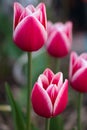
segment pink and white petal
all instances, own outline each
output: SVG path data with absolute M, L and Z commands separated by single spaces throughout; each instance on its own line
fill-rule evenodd
M 52 32 L 53 27 L 53 23 L 50 21 L 48 21 L 47 24 L 47 30 L 48 38 Z
M 32 12 L 32 16 L 35 17 L 40 21 L 40 17 L 42 14 L 41 10 L 36 10 L 33 14 Z
M 58 57 L 62 57 L 66 56 L 69 52 L 71 48 L 70 42 L 69 41 L 65 33 L 59 30 L 60 31 L 56 31 L 51 34 L 46 44 L 47 49 L 49 53 L 53 56 Z
M 54 24 L 54 29 L 59 32 L 62 32 L 66 35 L 64 31 L 64 24 L 60 23 L 56 24 L 58 23 Z
M 18 23 L 24 18 L 27 16 L 32 14 L 32 12 L 26 8 L 25 8 L 22 13 L 19 19 Z
M 50 30 L 50 29 L 53 25 L 53 24 L 50 20 L 49 22 L 48 20 L 47 25 L 48 30 Z
M 58 92 L 58 87 L 56 85 L 52 84 L 50 84 L 47 89 L 48 90 L 46 90 L 50 98 L 53 105 L 54 105 L 55 101 L 59 91 Z
M 18 23 L 20 17 L 24 9 L 24 8 L 20 3 L 16 2 L 14 4 L 14 12 L 13 25 L 13 31 L 15 29 Z
M 48 39 L 48 41 L 53 34 L 53 37 L 57 29 L 55 28 L 54 28 L 53 24 L 52 26 L 47 27 Z M 47 42 L 46 44 L 46 48 L 48 46 Z
M 54 104 L 53 115 L 53 116 L 57 116 L 58 115 L 62 112 L 63 112 L 66 107 L 68 100 L 68 80 L 65 80 L 65 81 L 59 92 Z
M 50 85 L 52 79 L 54 75 L 54 74 L 51 69 L 48 68 L 47 67 L 43 73 L 47 78 L 49 82 Z
M 47 89 L 48 85 L 49 87 L 49 82 L 47 78 L 44 74 L 41 74 L 38 79 L 38 84 L 41 86 L 45 89 Z
M 70 55 L 70 59 L 69 68 L 69 79 L 73 78 L 72 77 L 73 70 L 73 66 L 74 66 L 76 62 L 78 57 L 76 53 L 74 52 L 73 51 Z
M 28 16 L 24 18 L 17 26 L 14 32 L 13 33 L 13 40 L 16 45 L 21 49 L 25 51 L 35 51 L 41 48 L 45 42 L 47 38 L 47 33 L 43 26 L 42 25 L 35 17 L 31 16 Z
M 46 91 L 41 87 L 37 84 L 39 83 L 36 83 L 33 88 L 31 95 L 31 99 L 33 108 L 35 112 L 39 115 L 44 117 L 49 118 L 52 116 L 52 112 L 53 108 L 50 98 Z
M 33 12 L 37 11 L 36 10 L 34 6 L 30 4 L 30 6 L 29 4 L 26 8 L 33 13 Z
M 59 30 L 63 31 L 64 29 L 64 24 L 62 22 L 58 22 L 54 24 L 54 27 L 58 30 Z
M 46 8 L 44 3 L 40 3 L 36 8 L 36 10 L 40 9 L 42 13 L 40 20 L 40 21 L 46 30 L 47 30 L 47 19 L 46 12 Z
M 72 42 L 72 30 L 73 26 L 72 22 L 69 21 L 65 23 L 65 31 L 70 41 L 71 44 Z
M 74 65 L 73 66 L 72 74 L 73 76 L 76 72 L 77 71 L 83 67 L 86 67 L 87 66 L 87 62 L 85 62 L 85 60 L 79 57 L 78 57 Z
M 87 67 L 83 67 L 77 71 L 72 77 L 70 81 L 71 86 L 76 90 L 82 92 L 87 92 Z
M 83 53 L 78 57 L 80 57 L 87 61 L 87 53 Z
M 57 72 L 59 73 L 55 74 L 51 82 L 51 84 L 56 84 L 58 88 L 59 89 L 60 89 L 63 83 L 63 76 L 62 72 Z

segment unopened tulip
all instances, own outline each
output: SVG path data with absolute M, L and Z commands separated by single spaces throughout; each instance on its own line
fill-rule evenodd
M 36 113 L 41 116 L 48 118 L 53 117 L 58 115 L 62 112 L 63 112 L 66 107 L 68 98 L 68 82 L 67 78 L 63 84 L 63 76 L 62 72 L 58 72 L 57 74 L 54 74 L 51 70 L 47 68 L 39 77 L 33 88 L 31 95 L 31 99 L 33 108 Z
M 13 40 L 16 45 L 21 49 L 24 51 L 35 51 L 41 48 L 45 42 L 47 38 L 47 30 L 46 32 L 47 26 L 46 9 L 44 3 L 40 3 L 36 8 L 32 5 L 28 5 L 28 6 L 24 8 L 22 5 L 17 2 L 15 2 L 14 5 L 14 11 L 13 28 Z
M 46 48 L 49 54 L 52 56 L 60 58 L 66 56 L 69 52 L 71 48 L 72 44 L 72 22 L 66 22 L 65 24 L 58 22 L 60 23 L 57 23 L 53 24 L 52 22 L 48 21 L 47 27 L 48 37 L 47 41 L 45 45 L 46 45 Z
M 71 87 L 80 92 L 87 92 L 87 53 L 84 53 L 79 56 L 74 52 L 72 52 L 70 58 L 70 63 L 69 74 L 69 78 L 71 86 Z

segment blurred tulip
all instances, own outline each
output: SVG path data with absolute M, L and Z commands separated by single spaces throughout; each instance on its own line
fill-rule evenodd
M 14 4 L 14 11 L 13 28 L 13 40 L 16 45 L 21 49 L 24 51 L 35 51 L 41 48 L 45 42 L 47 38 L 47 30 L 46 32 L 47 26 L 47 22 L 46 11 L 44 3 L 40 3 L 36 8 L 32 5 L 28 5 L 28 6 L 24 8 L 22 5 L 16 2 Z
M 38 115 L 48 118 L 56 116 L 62 112 L 65 108 L 67 104 L 68 98 L 68 82 L 67 78 L 63 84 L 63 76 L 62 72 L 58 72 L 57 74 L 54 74 L 51 70 L 47 68 L 43 73 L 43 74 L 40 75 L 37 82 L 35 84 L 32 91 L 31 96 L 32 105 L 34 110 Z
M 48 38 L 46 44 L 46 48 L 49 54 L 55 57 L 59 57 L 60 58 L 66 56 L 69 52 L 71 48 L 72 42 L 72 22 L 66 22 L 65 24 L 61 23 L 56 23 L 54 24 L 49 21 L 47 26 Z
M 69 73 L 69 77 L 70 83 L 72 87 L 73 88 L 78 91 L 81 92 L 87 92 L 87 53 L 84 53 L 79 56 L 74 52 L 72 52 L 70 58 L 70 64 Z

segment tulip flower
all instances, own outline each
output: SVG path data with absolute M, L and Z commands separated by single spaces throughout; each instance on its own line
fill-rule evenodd
M 80 92 L 87 92 L 87 53 L 83 53 L 79 56 L 74 52 L 72 52 L 70 56 L 70 61 L 69 76 L 70 83 L 72 87 L 72 88 Z
M 57 74 L 54 74 L 51 70 L 47 68 L 43 73 L 43 74 L 40 75 L 37 81 L 34 85 L 31 95 L 31 99 L 33 108 L 36 113 L 41 116 L 48 118 L 56 116 L 62 112 L 65 108 L 67 103 L 68 97 L 68 82 L 67 78 L 63 84 L 63 76 L 62 72 L 58 72 Z
M 69 52 L 71 48 L 72 42 L 72 22 L 67 22 L 64 24 L 60 22 L 58 23 L 53 24 L 52 22 L 48 21 L 47 27 L 48 37 L 47 41 L 45 45 L 46 45 L 46 48 L 49 54 L 52 56 L 60 58 L 66 56 Z
M 14 11 L 13 28 L 13 40 L 16 45 L 21 49 L 24 51 L 30 51 L 28 52 L 35 51 L 41 48 L 45 42 L 47 38 L 47 24 L 46 9 L 44 3 L 40 3 L 36 8 L 32 5 L 28 5 L 28 6 L 24 8 L 22 5 L 17 2 L 15 2 L 14 5 Z

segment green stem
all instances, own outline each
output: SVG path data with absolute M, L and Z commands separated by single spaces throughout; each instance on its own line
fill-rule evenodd
M 82 130 L 81 125 L 81 112 L 82 100 L 82 94 L 80 92 L 78 95 L 78 100 L 77 113 L 77 126 L 78 130 Z
M 28 80 L 27 84 L 28 82 L 27 91 L 27 130 L 31 130 L 30 124 L 31 122 L 30 123 L 31 111 L 31 103 L 30 98 L 32 86 L 32 77 L 31 73 L 32 61 L 32 53 L 28 53 L 28 71 L 27 69 L 28 73 L 28 79 L 26 80 Z
M 59 116 L 53 117 L 51 118 L 50 123 L 50 130 L 64 130 L 64 124 L 63 119 L 61 115 L 57 115 Z
M 47 119 L 46 117 L 45 122 L 45 130 L 50 130 L 50 119 Z

